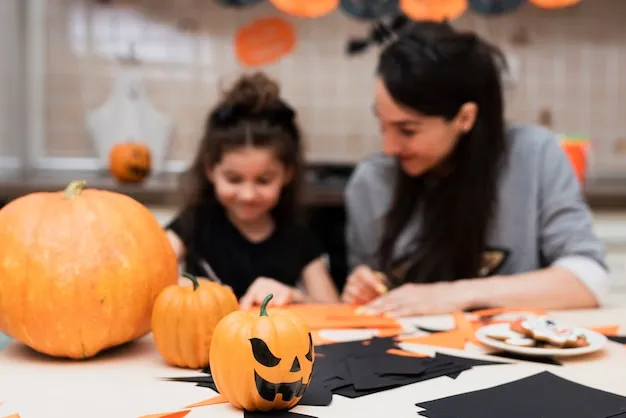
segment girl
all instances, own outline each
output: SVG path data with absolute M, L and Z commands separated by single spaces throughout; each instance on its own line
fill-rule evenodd
M 379 59 L 375 89 L 375 113 L 382 131 L 384 155 L 376 155 L 361 162 L 355 171 L 346 190 L 349 256 L 354 269 L 348 279 L 342 297 L 345 302 L 367 304 L 362 310 L 401 316 L 452 312 L 479 307 L 522 306 L 551 309 L 594 307 L 601 304 L 609 286 L 603 245 L 592 231 L 592 216 L 582 197 L 577 179 L 555 136 L 547 130 L 536 126 L 505 124 L 500 76 L 501 58 L 495 49 L 472 34 L 458 33 L 446 24 L 412 24 L 384 49 Z
M 186 270 L 198 276 L 214 274 L 233 289 L 243 310 L 261 302 L 268 293 L 274 293 L 272 301 L 276 305 L 305 301 L 334 302 L 340 299 L 325 266 L 322 250 L 312 235 L 299 220 L 299 195 L 303 169 L 300 133 L 295 121 L 295 112 L 279 98 L 279 86 L 260 72 L 249 76 L 242 76 L 210 114 L 197 156 L 182 180 L 186 198 L 183 210 L 165 229 L 178 256 L 185 261 Z M 294 288 L 301 278 L 303 291 Z

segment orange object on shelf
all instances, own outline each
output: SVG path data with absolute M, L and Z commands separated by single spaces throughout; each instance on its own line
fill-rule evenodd
M 579 4 L 583 0 L 529 0 L 530 3 L 538 7 L 546 9 L 555 9 L 568 7 L 573 6 Z
M 250 67 L 259 66 L 271 63 L 281 58 L 291 52 L 295 46 L 296 40 L 296 35 L 295 30 L 292 24 L 284 19 L 279 17 L 272 17 L 259 19 L 241 27 L 237 32 L 234 39 L 235 45 L 235 53 L 238 59 L 242 64 Z
M 460 17 L 468 8 L 468 0 L 400 0 L 399 5 L 401 10 L 410 18 L 414 20 L 428 20 L 435 21 L 454 20 Z
M 339 0 L 269 0 L 275 8 L 289 15 L 302 18 L 315 18 L 323 16 L 337 9 L 340 2 Z
M 578 179 L 583 186 L 586 181 L 590 143 L 588 140 L 584 139 L 568 138 L 566 137 L 560 140 L 560 144 L 567 156 Z

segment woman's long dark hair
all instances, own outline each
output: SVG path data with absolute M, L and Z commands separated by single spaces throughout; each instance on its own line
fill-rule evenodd
M 399 166 L 393 204 L 386 216 L 379 255 L 382 269 L 391 276 L 394 243 L 416 211 L 420 213 L 420 230 L 405 280 L 415 282 L 450 281 L 477 276 L 480 268 L 492 217 L 496 207 L 499 172 L 505 151 L 505 124 L 500 72 L 505 61 L 499 51 L 473 34 L 455 32 L 447 23 L 415 23 L 406 28 L 382 52 L 378 62 L 377 73 L 395 102 L 424 115 L 442 117 L 449 122 L 456 117 L 463 104 L 474 101 L 478 107 L 478 114 L 472 129 L 461 137 L 444 163 L 451 168 L 442 176 L 436 176 L 431 172 L 413 178 L 403 172 Z
M 213 185 L 207 177 L 207 169 L 219 163 L 224 153 L 248 146 L 270 149 L 286 167 L 292 170 L 292 180 L 283 187 L 279 200 L 272 213 L 277 222 L 296 219 L 300 208 L 299 193 L 303 175 L 302 147 L 301 135 L 295 119 L 295 111 L 281 98 L 278 84 L 261 72 L 241 76 L 230 90 L 226 91 L 220 101 L 209 114 L 206 123 L 205 131 L 193 163 L 180 179 L 184 197 L 183 208 L 189 208 L 204 204 L 213 204 L 217 202 Z

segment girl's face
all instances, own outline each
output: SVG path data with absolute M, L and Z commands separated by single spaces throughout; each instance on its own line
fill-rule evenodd
M 383 139 L 383 151 L 388 155 L 397 157 L 403 170 L 410 176 L 417 176 L 423 174 L 435 167 L 449 156 L 462 133 L 467 132 L 472 128 L 476 114 L 476 106 L 472 103 L 466 103 L 452 121 L 448 121 L 441 117 L 431 116 L 426 116 L 396 104 L 380 78 L 376 81 L 375 94 L 375 111 L 378 118 Z
M 291 172 L 275 156 L 272 150 L 264 148 L 246 147 L 226 152 L 220 162 L 208 170 L 209 180 L 213 183 L 218 201 L 224 206 L 231 217 L 238 222 L 247 223 L 257 221 L 268 215 L 278 202 L 282 188 L 291 180 Z

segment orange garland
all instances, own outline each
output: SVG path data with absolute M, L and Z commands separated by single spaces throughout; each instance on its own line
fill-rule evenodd
M 555 9 L 568 7 L 573 6 L 579 4 L 583 0 L 529 0 L 531 4 L 541 8 L 550 9 Z
M 339 0 L 270 0 L 271 3 L 279 10 L 292 16 L 303 18 L 315 18 L 323 16 L 337 9 L 340 2 Z
M 460 17 L 468 8 L 468 0 L 400 0 L 400 9 L 410 18 L 414 20 L 430 20 L 435 21 L 454 20 Z

